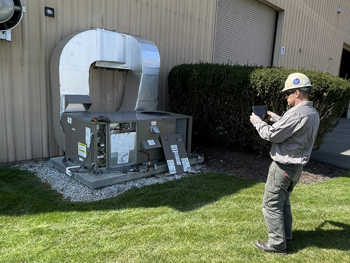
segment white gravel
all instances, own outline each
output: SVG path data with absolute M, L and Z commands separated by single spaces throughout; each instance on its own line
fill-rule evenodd
M 156 184 L 161 184 L 165 182 L 180 179 L 184 177 L 199 173 L 204 169 L 204 164 L 191 165 L 192 171 L 189 173 L 178 174 L 172 175 L 168 173 L 158 174 L 151 177 L 143 178 L 131 181 L 120 183 L 114 185 L 96 189 L 92 189 L 84 185 L 78 181 L 56 169 L 51 163 L 50 161 L 29 161 L 27 162 L 20 162 L 11 166 L 23 170 L 27 170 L 35 174 L 42 182 L 50 185 L 52 189 L 63 195 L 63 199 L 65 199 L 74 202 L 91 202 L 109 198 L 117 196 L 132 188 L 140 188 L 144 186 Z

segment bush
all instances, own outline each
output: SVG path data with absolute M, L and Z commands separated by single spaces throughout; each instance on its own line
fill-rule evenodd
M 281 91 L 289 74 L 297 71 L 290 69 L 223 65 L 204 63 L 199 64 L 185 64 L 174 67 L 170 72 L 168 79 L 171 111 L 193 116 L 193 142 L 200 142 L 206 141 L 220 144 L 241 150 L 257 150 L 261 153 L 267 153 L 270 149 L 270 143 L 261 139 L 249 120 L 253 105 L 267 105 L 268 109 L 282 116 L 287 109 L 287 103 L 284 95 Z M 310 97 L 320 115 L 321 120 L 319 130 L 314 149 L 318 149 L 323 142 L 326 135 L 331 132 L 338 123 L 335 118 L 340 116 L 344 107 L 350 99 L 350 82 L 341 78 L 325 73 L 306 70 L 297 70 L 308 76 L 313 84 L 313 88 Z

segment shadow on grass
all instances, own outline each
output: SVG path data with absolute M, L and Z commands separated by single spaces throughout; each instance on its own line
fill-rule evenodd
M 314 230 L 310 231 L 306 231 L 300 230 L 293 231 L 293 243 L 288 249 L 288 253 L 295 253 L 308 247 L 316 247 L 326 249 L 336 249 L 344 251 L 350 251 L 350 242 L 349 238 L 350 234 L 350 225 L 344 223 L 326 220 Z M 331 226 L 334 229 L 323 229 Z
M 103 210 L 112 210 L 139 207 L 151 208 L 154 207 L 170 207 L 182 212 L 190 211 L 205 206 L 218 200 L 223 197 L 237 193 L 242 189 L 248 188 L 256 184 L 255 182 L 223 174 L 203 174 L 195 175 L 162 184 L 151 185 L 140 188 L 134 188 L 116 197 L 96 202 L 88 203 L 74 203 L 66 201 L 62 201 L 60 196 L 46 185 L 39 182 L 39 179 L 32 173 L 15 169 L 0 169 L 0 214 L 5 215 L 17 215 L 32 214 L 59 211 L 80 211 Z

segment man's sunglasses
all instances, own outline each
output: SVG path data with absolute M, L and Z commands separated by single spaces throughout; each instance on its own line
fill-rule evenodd
M 286 92 L 284 93 L 288 96 L 289 96 L 297 91 L 298 90 L 293 90 L 295 91 Z

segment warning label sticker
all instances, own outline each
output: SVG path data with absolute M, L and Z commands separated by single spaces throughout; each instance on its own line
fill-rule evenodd
M 118 159 L 117 163 L 120 164 L 128 163 L 129 161 L 129 152 L 118 152 Z
M 86 158 L 86 144 L 85 144 L 78 142 L 78 155 L 82 157 Z
M 173 152 L 176 162 L 177 165 L 181 165 L 181 163 L 179 153 L 178 146 L 176 145 L 171 145 L 170 148 L 171 146 L 171 151 Z
M 153 146 L 154 144 L 155 146 L 155 141 L 153 140 L 147 140 L 148 144 Z
M 190 172 L 191 170 L 191 168 L 190 163 L 188 158 L 181 158 L 182 165 L 185 172 Z
M 170 174 L 174 174 L 176 173 L 176 169 L 175 165 L 174 160 L 170 159 L 172 160 L 167 160 L 168 168 L 169 168 L 169 172 Z

